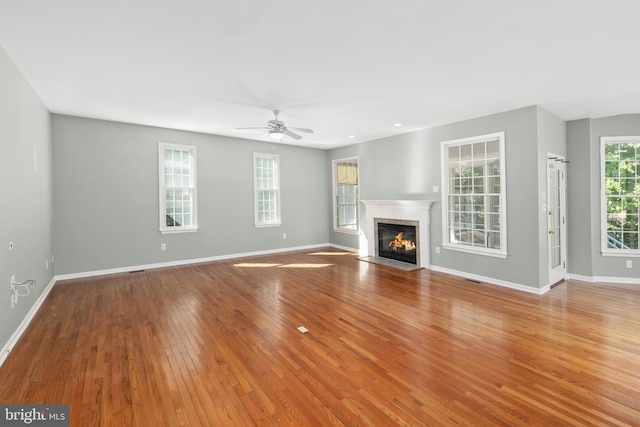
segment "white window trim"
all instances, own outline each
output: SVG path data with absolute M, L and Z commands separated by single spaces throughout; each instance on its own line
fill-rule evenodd
M 332 178 L 333 220 L 333 231 L 346 234 L 357 235 L 360 233 L 360 191 L 360 167 L 359 156 L 354 156 L 345 158 L 335 159 L 332 162 Z M 343 162 L 355 160 L 358 166 L 357 169 L 358 190 L 357 201 L 357 229 L 355 230 L 339 228 L 337 222 L 337 164 Z
M 195 232 L 198 230 L 197 213 L 197 192 L 196 147 L 185 145 L 160 142 L 158 150 L 159 170 L 159 231 L 163 234 L 170 234 L 190 232 Z M 165 190 L 166 192 L 165 179 L 164 154 L 165 149 L 174 149 L 186 151 L 190 151 L 192 158 L 193 190 L 192 225 L 187 227 L 166 227 L 166 209 Z
M 279 155 L 275 154 L 254 152 L 253 157 L 254 191 L 254 224 L 256 228 L 271 227 L 276 227 L 281 225 L 281 209 L 280 176 Z M 256 167 L 257 166 L 256 162 L 258 158 L 268 158 L 273 159 L 275 164 L 276 192 L 276 221 L 272 222 L 263 222 L 259 221 L 258 202 L 258 195 Z
M 619 257 L 640 257 L 640 249 L 614 249 L 608 248 L 607 226 L 606 201 L 605 190 L 606 186 L 605 181 L 605 145 L 612 143 L 628 143 L 640 141 L 640 136 L 621 136 L 611 137 L 604 136 L 600 138 L 600 208 L 601 212 L 600 219 L 601 243 L 601 252 L 602 256 Z
M 444 141 L 441 142 L 442 212 L 442 247 L 446 249 L 451 250 L 493 257 L 504 258 L 508 257 L 507 244 L 506 189 L 506 176 L 505 131 L 459 139 Z M 448 234 L 449 226 L 449 208 L 448 204 L 449 198 L 449 177 L 448 154 L 447 147 L 455 145 L 464 145 L 496 139 L 497 137 L 499 141 L 500 159 L 500 191 L 499 196 L 501 201 L 499 210 L 500 218 L 500 249 L 494 249 L 470 246 L 460 244 L 450 243 Z

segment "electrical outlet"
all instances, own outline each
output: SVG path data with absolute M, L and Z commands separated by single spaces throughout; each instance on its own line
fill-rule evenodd
M 440 254 L 440 247 L 438 246 L 436 246 L 435 249 L 436 254 Z
M 632 260 L 626 260 L 626 268 L 633 268 L 633 265 Z
M 288 238 L 287 237 L 286 233 L 283 233 L 282 238 L 284 239 Z
M 9 242 L 9 250 L 12 250 L 14 248 L 14 244 L 13 242 Z
M 160 247 L 161 251 L 165 251 L 166 249 L 166 243 L 161 243 Z

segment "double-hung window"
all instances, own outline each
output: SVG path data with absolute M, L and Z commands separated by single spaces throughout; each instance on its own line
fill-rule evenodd
M 639 237 L 640 233 L 640 136 L 631 137 L 601 137 L 601 223 L 602 237 L 601 250 L 604 255 L 618 255 L 622 256 L 635 255 L 640 255 Z
M 159 214 L 160 232 L 164 233 L 193 231 L 197 230 L 196 189 L 196 148 L 193 146 L 159 143 Z
M 442 158 L 442 179 L 443 187 L 442 198 L 443 220 L 443 247 L 450 249 L 492 256 L 507 257 L 505 175 L 505 132 L 491 134 L 442 142 L 441 148 Z
M 358 157 L 352 158 L 333 160 L 333 189 L 334 195 L 333 199 L 334 203 L 334 228 L 336 231 L 357 232 L 358 228 L 359 204 L 359 187 L 358 164 Z
M 280 207 L 279 166 L 279 156 L 274 154 L 254 153 L 254 196 L 255 218 L 255 226 L 259 227 L 272 226 L 277 226 L 281 224 Z

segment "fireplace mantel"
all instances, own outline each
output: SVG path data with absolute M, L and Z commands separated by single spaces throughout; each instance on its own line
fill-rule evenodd
M 360 202 L 364 205 L 366 222 L 364 229 L 364 236 L 366 240 L 366 244 L 360 244 L 360 257 L 371 257 L 375 256 L 375 243 L 374 218 L 382 218 L 417 221 L 420 223 L 420 244 L 421 248 L 419 259 L 419 267 L 429 268 L 430 264 L 430 209 L 435 200 L 361 200 Z

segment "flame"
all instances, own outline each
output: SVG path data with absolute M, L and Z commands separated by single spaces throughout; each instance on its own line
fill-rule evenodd
M 388 245 L 392 250 L 399 250 L 400 248 L 404 248 L 404 250 L 413 250 L 417 248 L 414 242 L 410 240 L 403 239 L 403 232 L 399 232 L 396 236 L 394 240 L 390 241 Z

